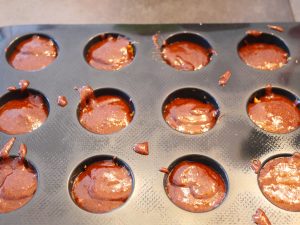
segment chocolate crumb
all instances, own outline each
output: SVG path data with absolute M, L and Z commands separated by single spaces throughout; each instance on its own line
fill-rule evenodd
M 17 89 L 17 87 L 15 86 L 11 86 L 7 87 L 7 90 L 10 91 L 16 91 Z
M 263 33 L 261 31 L 255 30 L 250 30 L 246 31 L 247 36 L 248 35 L 251 35 L 257 37 L 261 35 Z
M 251 168 L 256 174 L 258 174 L 259 170 L 261 167 L 261 161 L 257 159 L 254 159 L 253 161 L 252 159 Z
M 225 86 L 229 80 L 231 76 L 232 75 L 230 71 L 229 70 L 227 71 L 222 75 L 220 76 L 219 81 L 219 85 L 221 86 Z
M 138 143 L 134 145 L 133 150 L 137 153 L 143 155 L 149 155 L 149 151 L 148 142 L 144 142 L 142 143 Z
M 271 225 L 271 223 L 263 210 L 259 208 L 259 210 L 258 208 L 256 212 L 252 217 L 253 221 L 258 225 Z
M 163 167 L 158 170 L 161 172 L 167 174 L 169 174 L 169 172 L 168 168 Z
M 64 96 L 58 96 L 57 104 L 62 107 L 65 107 L 68 103 L 67 98 Z
M 267 27 L 273 30 L 280 32 L 284 32 L 284 28 L 280 26 L 271 25 L 267 25 Z
M 3 158 L 7 158 L 9 157 L 9 153 L 11 149 L 12 148 L 14 143 L 16 139 L 15 137 L 12 138 L 7 141 L 7 142 L 0 151 L 0 157 Z
M 31 83 L 27 80 L 21 80 L 20 79 L 19 84 L 21 91 L 25 91 L 28 87 L 30 84 Z

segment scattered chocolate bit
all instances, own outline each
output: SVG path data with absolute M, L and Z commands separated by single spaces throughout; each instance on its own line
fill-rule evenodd
M 225 197 L 226 193 L 226 186 L 220 174 L 207 165 L 198 162 L 184 161 L 177 164 L 172 170 L 169 174 L 167 180 L 165 187 L 168 196 L 172 202 L 181 208 L 188 211 L 193 212 L 206 212 L 211 210 L 215 208 L 222 203 Z
M 214 49 L 210 49 L 211 54 L 216 55 L 218 55 L 217 51 Z
M 261 166 L 261 161 L 257 159 L 253 159 L 255 160 L 252 160 L 251 167 L 253 171 L 254 171 L 257 175 Z
M 300 212 L 300 194 L 299 196 L 300 184 L 299 180 L 300 174 L 300 156 L 299 152 L 297 152 L 291 156 L 282 156 L 276 157 L 267 161 L 261 169 L 258 175 L 258 183 L 261 190 L 265 197 L 271 202 L 278 207 L 285 210 L 297 212 Z
M 159 50 L 160 50 L 160 44 L 159 43 L 160 35 L 161 34 L 157 33 L 156 34 L 152 36 L 152 40 L 155 47 Z
M 256 30 L 250 30 L 246 31 L 246 34 L 249 35 L 257 37 L 261 35 L 263 32 Z
M 8 140 L 8 141 L 3 147 L 0 151 L 0 157 L 3 158 L 7 158 L 9 157 L 9 153 L 11 149 L 12 148 L 14 143 L 16 139 L 15 137 L 12 138 Z
M 24 160 L 27 154 L 27 146 L 26 145 L 22 143 L 20 146 L 19 152 L 19 156 L 21 160 Z
M 118 70 L 129 64 L 133 61 L 134 55 L 134 47 L 130 40 L 120 35 L 116 37 L 112 35 L 101 35 L 101 40 L 91 45 L 87 51 L 86 58 L 87 62 L 93 67 L 97 69 L 104 70 Z
M 269 28 L 276 31 L 280 32 L 284 32 L 284 28 L 280 26 L 271 25 L 267 25 L 268 27 Z
M 57 103 L 59 106 L 64 107 L 68 104 L 67 98 L 64 96 L 58 96 Z
M 99 161 L 86 166 L 84 169 L 75 179 L 72 186 L 71 195 L 73 199 L 79 207 L 87 211 L 97 213 L 102 213 L 107 212 L 119 207 L 125 203 L 130 196 L 132 192 L 133 181 L 129 171 L 123 166 L 118 165 L 112 160 L 105 160 Z
M 88 85 L 86 86 L 84 86 L 80 88 L 74 87 L 74 89 L 79 91 L 80 95 L 80 104 L 81 104 L 85 105 L 89 99 L 91 99 L 95 98 L 94 93 L 94 91 L 92 87 Z
M 144 142 L 142 143 L 138 143 L 134 145 L 133 150 L 137 153 L 143 155 L 149 155 L 148 142 Z
M 34 35 L 26 39 L 17 44 L 13 50 L 13 51 L 8 57 L 8 61 L 12 67 L 19 70 L 28 71 L 32 71 L 39 70 L 44 68 L 53 62 L 57 56 L 57 47 L 54 42 L 50 39 L 39 35 Z
M 258 225 L 271 225 L 271 223 L 265 213 L 262 209 L 257 209 L 256 213 L 252 216 L 253 221 Z
M 297 129 L 300 125 L 300 109 L 294 104 L 296 103 L 283 95 L 272 93 L 272 85 L 267 85 L 265 89 L 265 95 L 258 97 L 254 98 L 253 102 L 250 102 L 247 107 L 249 117 L 254 123 L 262 129 L 269 132 L 276 133 L 288 133 L 293 131 Z
M 17 209 L 23 206 L 31 200 L 37 188 L 37 176 L 36 172 L 32 166 L 26 161 L 25 156 L 26 158 L 27 149 L 25 145 L 21 144 L 19 152 L 19 157 L 10 156 L 8 155 L 13 143 L 15 140 L 15 138 L 11 138 L 3 148 L 0 153 L 1 157 L 0 164 L 0 213 L 6 213 Z
M 89 86 L 84 86 L 81 88 L 79 88 L 80 96 L 80 103 L 78 109 L 79 121 L 83 127 L 90 131 L 94 133 L 101 134 L 110 134 L 119 131 L 127 126 L 131 122 L 134 115 L 134 111 L 130 107 L 129 103 L 124 99 L 117 95 L 105 95 L 95 96 L 93 89 Z
M 16 91 L 17 89 L 17 87 L 15 86 L 10 86 L 6 89 L 9 91 Z
M 229 80 L 231 76 L 231 72 L 230 71 L 226 71 L 223 75 L 220 76 L 219 83 L 220 86 L 225 86 Z
M 20 79 L 19 84 L 21 91 L 25 91 L 28 87 L 30 83 L 28 80 L 21 80 Z
M 161 172 L 167 174 L 169 174 L 169 172 L 168 168 L 164 167 L 163 167 L 158 170 Z

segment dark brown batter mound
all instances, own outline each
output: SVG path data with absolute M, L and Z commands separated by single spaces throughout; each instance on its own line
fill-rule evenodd
M 13 145 L 15 138 L 11 138 L 1 151 L 0 164 L 0 213 L 6 213 L 17 209 L 23 206 L 31 200 L 37 188 L 37 175 L 33 168 L 26 162 L 25 158 L 27 151 L 26 147 L 23 143 L 20 147 L 19 153 L 19 157 L 10 157 L 9 152 Z
M 258 98 L 254 98 L 253 102 L 248 104 L 248 113 L 252 121 L 258 126 L 264 130 L 269 132 L 276 133 L 287 133 L 292 131 L 296 129 L 300 126 L 300 111 L 297 107 L 296 104 L 287 98 L 281 95 L 276 94 L 271 91 L 267 91 L 265 96 Z
M 86 86 L 79 89 L 81 97 L 81 101 L 79 107 L 79 120 L 83 127 L 92 132 L 99 134 L 110 134 L 118 131 L 126 127 L 131 121 L 133 117 L 133 113 L 129 106 L 125 100 L 118 96 L 105 95 L 98 97 L 94 96 L 93 90 L 90 86 Z
M 253 216 L 253 218 L 252 216 L 254 222 L 258 225 L 271 225 L 271 223 L 263 210 L 259 209 L 258 208 L 256 212 Z
M 174 168 L 168 176 L 166 186 L 166 191 L 171 201 L 178 206 L 183 209 L 192 212 L 204 212 L 209 211 L 215 208 L 222 203 L 225 197 L 226 193 L 226 189 L 225 184 L 221 176 L 211 168 L 201 163 L 195 162 L 183 161 L 174 167 Z
M 116 37 L 108 36 L 102 40 L 92 45 L 88 50 L 86 55 L 86 59 L 89 64 L 95 68 L 101 70 L 118 70 L 131 63 L 134 57 L 134 48 L 132 44 L 128 39 L 121 36 Z
M 258 180 L 259 186 L 265 197 L 271 202 L 280 208 L 290 211 L 300 211 L 300 161 L 300 153 L 296 153 L 292 156 L 288 157 L 281 157 L 275 158 L 267 162 L 260 171 L 258 176 Z
M 196 134 L 203 133 L 211 129 L 215 125 L 217 118 L 217 111 L 213 104 L 208 103 L 204 103 L 198 100 L 190 98 L 176 98 L 165 106 L 163 113 L 164 118 L 167 123 L 174 129 L 183 133 L 192 134 Z
M 288 53 L 283 49 L 277 46 L 278 45 L 263 43 L 251 43 L 247 44 L 246 44 L 240 48 L 239 49 L 239 54 L 242 60 L 249 66 L 253 67 L 257 69 L 266 70 L 274 70 L 280 68 L 286 64 L 287 64 L 288 60 Z
M 9 62 L 15 69 L 27 71 L 32 71 L 39 70 L 44 68 L 50 64 L 56 59 L 57 55 L 57 48 L 55 44 L 51 39 L 39 35 L 35 35 L 31 37 L 22 41 L 17 45 L 12 53 L 8 57 Z
M 129 173 L 126 168 L 118 165 L 112 160 L 107 160 L 103 161 L 97 162 L 86 167 L 84 171 L 75 178 L 71 193 L 74 200 L 79 207 L 85 210 L 96 213 L 102 213 L 110 211 L 123 205 L 130 196 L 132 192 L 132 179 Z
M 211 58 L 211 50 L 204 47 L 198 44 L 192 42 L 184 41 L 179 41 L 169 44 L 165 44 L 162 49 L 162 57 L 165 61 L 168 64 L 178 70 L 192 71 L 200 69 L 205 66 L 210 62 Z
M 48 116 L 48 109 L 44 101 L 43 97 L 37 94 L 35 95 L 28 92 L 24 98 L 18 99 L 13 99 L 9 101 L 0 107 L 0 130 L 5 133 L 10 134 L 22 134 L 30 132 L 40 127 L 44 123 Z

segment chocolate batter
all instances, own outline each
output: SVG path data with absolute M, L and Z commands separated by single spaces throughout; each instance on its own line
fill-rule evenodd
M 296 104 L 292 101 L 286 97 L 272 92 L 270 88 L 266 88 L 266 95 L 258 98 L 254 98 L 253 102 L 248 104 L 248 114 L 251 120 L 258 126 L 264 130 L 269 132 L 276 133 L 287 133 L 297 129 L 300 125 L 300 111 Z
M 258 183 L 261 190 L 266 198 L 276 206 L 285 210 L 292 211 L 300 212 L 300 178 L 300 153 L 295 153 L 294 155 L 287 157 L 279 157 L 269 160 L 262 168 L 259 173 L 258 178 Z
M 103 35 L 103 39 L 91 45 L 87 51 L 86 58 L 87 62 L 92 66 L 97 69 L 102 70 L 119 70 L 132 62 L 134 57 L 134 47 L 132 43 L 126 38 L 121 36 L 115 37 L 109 35 L 107 36 Z
M 54 42 L 50 39 L 42 36 L 34 35 L 24 40 L 19 42 L 11 54 L 8 55 L 8 61 L 15 69 L 27 71 L 31 71 L 40 70 L 44 68 L 50 64 L 56 59 L 57 55 L 57 47 Z
M 137 153 L 143 155 L 149 155 L 149 151 L 148 142 L 144 142 L 142 143 L 138 143 L 134 145 L 133 150 Z
M 163 113 L 163 116 L 166 122 L 174 129 L 183 133 L 192 134 L 198 134 L 206 132 L 212 128 L 216 123 L 218 111 L 215 108 L 213 104 L 209 103 L 204 103 L 198 100 L 190 98 L 176 98 L 165 106 Z
M 262 43 L 259 42 L 255 43 L 246 43 L 245 41 L 244 45 L 239 48 L 239 55 L 241 58 L 247 65 L 257 69 L 264 70 L 274 70 L 283 67 L 286 63 L 287 65 L 289 55 L 288 54 L 285 50 L 278 46 L 274 44 Z
M 110 134 L 119 131 L 127 126 L 132 120 L 134 114 L 125 100 L 118 96 L 111 95 L 95 96 L 92 88 L 88 86 L 85 86 L 79 89 L 81 99 L 78 110 L 79 120 L 83 127 L 92 132 L 99 134 Z
M 9 152 L 11 149 L 16 138 L 11 138 L 3 148 L 0 153 L 0 213 L 6 213 L 20 208 L 30 201 L 36 191 L 37 187 L 37 175 L 35 171 L 28 163 L 25 159 L 27 151 L 26 145 L 21 144 L 19 152 L 19 157 L 15 157 L 9 156 Z
M 43 98 L 40 94 L 33 94 L 29 91 L 27 89 L 30 81 L 22 80 L 19 83 L 20 87 L 21 87 L 19 95 L 17 98 L 12 99 L 1 106 L 0 107 L 0 131 L 9 134 L 22 134 L 31 132 L 40 127 L 44 123 L 47 118 L 49 113 L 48 108 Z
M 218 173 L 208 166 L 201 163 L 195 162 L 183 161 L 174 167 L 171 172 L 168 176 L 165 188 L 168 196 L 172 202 L 181 208 L 188 211 L 193 212 L 206 212 L 211 210 L 215 208 L 222 203 L 225 197 L 226 193 L 226 187 L 224 182 L 222 178 Z
M 164 44 L 162 48 L 162 57 L 166 63 L 178 70 L 191 71 L 197 70 L 200 69 L 205 66 L 210 62 L 212 54 L 211 50 L 204 47 L 198 44 L 192 42 L 184 41 L 179 41 L 172 43 L 168 44 Z
M 258 225 L 271 225 L 271 223 L 263 210 L 259 209 L 258 208 L 256 212 L 253 216 L 253 218 L 252 216 L 254 222 Z
M 97 213 L 102 213 L 107 212 L 119 207 L 125 203 L 130 196 L 132 192 L 132 179 L 128 170 L 124 167 L 118 165 L 112 160 L 103 160 L 105 161 L 96 162 L 88 166 L 75 178 L 72 189 L 71 193 L 72 197 L 78 206 L 83 209 L 90 212 Z
M 68 104 L 67 98 L 64 96 L 58 96 L 57 103 L 59 106 L 64 107 Z

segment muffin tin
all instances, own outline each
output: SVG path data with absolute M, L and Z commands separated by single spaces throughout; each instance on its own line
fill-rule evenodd
M 0 216 L 0 224 L 29 224 L 33 225 L 50 224 L 168 224 L 244 225 L 253 224 L 252 217 L 257 208 L 263 208 L 273 225 L 279 224 L 294 225 L 300 223 L 300 213 L 283 210 L 270 203 L 262 194 L 257 183 L 257 176 L 250 168 L 251 160 L 256 159 L 263 161 L 275 155 L 292 153 L 300 150 L 300 128 L 288 134 L 275 134 L 266 132 L 258 127 L 249 119 L 246 108 L 248 101 L 252 94 L 270 84 L 300 97 L 300 23 L 279 24 L 286 31 L 280 32 L 272 30 L 265 24 L 237 24 L 135 25 L 37 25 L 4 27 L 0 29 L 0 88 L 1 96 L 5 96 L 8 86 L 17 85 L 20 79 L 30 80 L 30 89 L 41 92 L 49 102 L 49 117 L 42 126 L 30 133 L 17 136 L 16 146 L 22 142 L 27 144 L 28 150 L 27 158 L 38 171 L 38 188 L 32 200 L 25 206 L 17 210 Z M 76 168 L 89 157 L 116 156 L 127 165 L 134 178 L 134 185 L 132 195 L 123 206 L 105 214 L 93 214 L 80 209 L 72 200 L 69 193 L 69 182 Z M 158 171 L 162 167 L 174 166 L 172 162 L 189 155 L 198 155 L 213 159 L 225 172 L 222 176 L 226 178 L 228 191 L 224 202 L 214 210 L 204 213 L 193 213 L 182 210 L 170 201 L 164 190 L 164 174 Z M 107 135 L 94 134 L 83 128 L 78 121 L 77 114 L 79 95 L 72 87 L 90 85 L 94 90 L 110 88 L 120 90 L 131 98 L 135 112 L 132 122 L 121 131 Z M 193 88 L 205 91 L 213 98 L 220 111 L 216 125 L 206 133 L 194 135 L 184 134 L 170 128 L 164 120 L 162 114 L 162 108 L 165 101 L 172 92 L 185 88 Z M 162 59 L 158 50 L 153 43 L 152 36 L 159 32 L 161 41 L 177 33 L 196 33 L 205 39 L 214 50 L 210 63 L 198 71 L 179 71 L 166 64 Z M 237 50 L 239 43 L 246 35 L 246 31 L 254 29 L 276 36 L 282 40 L 289 49 L 290 59 L 286 66 L 273 71 L 262 71 L 247 66 L 239 57 Z M 117 71 L 103 71 L 93 68 L 86 63 L 84 56 L 85 47 L 93 37 L 104 33 L 115 33 L 123 35 L 131 40 L 135 47 L 135 57 L 129 65 Z M 11 67 L 6 60 L 6 49 L 15 39 L 30 34 L 42 34 L 52 38 L 58 47 L 58 55 L 55 61 L 44 69 L 32 72 L 20 71 Z M 148 140 L 150 154 L 146 156 L 139 155 L 132 150 L 134 144 Z M 233 74 L 226 86 L 221 88 L 218 84 L 219 77 L 228 69 Z M 57 98 L 60 94 L 68 98 L 68 105 L 63 108 L 57 105 Z M 1 133 L 1 146 L 12 136 Z M 16 155 L 18 150 L 15 146 L 11 153 Z

